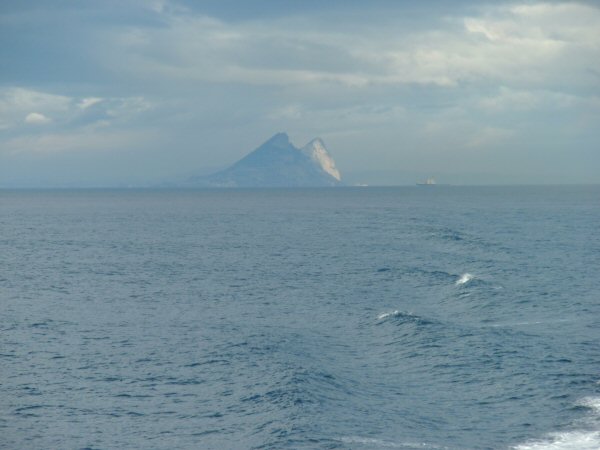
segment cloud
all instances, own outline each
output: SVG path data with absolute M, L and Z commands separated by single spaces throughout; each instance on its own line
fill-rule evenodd
M 0 88 L 0 129 L 8 129 L 18 127 L 24 123 L 31 124 L 40 124 L 49 123 L 48 116 L 58 116 L 68 111 L 71 100 L 68 96 L 51 94 L 19 87 Z
M 86 109 L 101 102 L 103 100 L 102 98 L 94 97 L 87 97 L 89 98 L 84 98 L 78 103 L 78 107 L 82 109 Z
M 508 139 L 512 138 L 516 134 L 514 130 L 501 128 L 492 127 L 488 126 L 474 133 L 467 141 L 467 146 L 473 148 L 493 147 L 498 145 L 505 144 Z
M 588 110 L 595 110 L 600 113 L 600 97 L 591 95 L 587 96 L 581 96 L 564 93 L 545 90 L 522 90 L 509 88 L 505 86 L 501 86 L 496 94 L 491 96 L 482 96 L 478 101 L 476 107 L 490 113 L 504 113 L 518 111 L 527 111 L 542 110 L 547 112 L 567 109 Z
M 57 95 L 19 87 L 8 87 L 0 89 L 0 128 L 7 129 L 14 129 L 26 124 L 42 125 L 55 122 L 49 118 L 59 118 L 68 113 L 71 102 L 71 98 L 63 95 Z
M 489 112 L 502 112 L 518 110 L 530 110 L 538 107 L 540 100 L 539 96 L 530 91 L 516 90 L 505 87 L 501 87 L 497 95 L 481 98 L 478 103 L 478 106 L 482 109 Z
M 149 110 L 153 107 L 152 103 L 143 97 L 111 97 L 107 98 L 93 97 L 73 97 L 65 95 L 60 95 L 19 87 L 0 88 L 0 129 L 12 129 L 18 132 L 19 128 L 23 123 L 31 125 L 53 124 L 58 127 L 77 127 L 95 122 L 123 123 L 131 120 Z M 26 117 L 22 121 L 20 117 Z
M 41 125 L 46 124 L 51 122 L 51 119 L 40 113 L 34 112 L 32 112 L 27 115 L 24 120 L 27 124 Z
M 5 132 L 0 138 L 0 154 L 47 154 L 78 151 L 99 151 L 110 148 L 135 148 L 149 143 L 150 135 L 156 142 L 157 132 L 147 129 L 142 119 L 143 115 L 152 109 L 153 105 L 143 97 L 114 97 L 104 98 L 88 96 L 84 97 L 72 97 L 64 95 L 58 95 L 20 87 L 0 88 L 0 126 Z M 37 126 L 35 130 L 31 125 Z
M 142 145 L 151 143 L 158 138 L 157 133 L 147 130 L 112 130 L 93 128 L 85 128 L 74 132 L 50 133 L 39 135 L 25 135 L 6 140 L 2 146 L 2 153 L 10 155 L 25 154 L 53 154 L 73 152 L 91 152 L 104 151 L 127 150 L 138 148 Z
M 0 76 L 0 153 L 9 151 L 24 156 L 66 154 L 102 152 L 110 146 L 140 151 L 139 170 L 161 161 L 183 168 L 226 164 L 242 156 L 249 142 L 258 143 L 276 130 L 285 130 L 301 141 L 321 134 L 347 162 L 340 165 L 364 164 L 406 167 L 415 164 L 455 165 L 461 154 L 475 167 L 495 152 L 510 172 L 509 155 L 554 147 L 556 162 L 563 144 L 570 158 L 590 159 L 598 147 L 597 123 L 600 116 L 600 8 L 593 3 L 551 1 L 483 2 L 465 0 L 447 5 L 442 2 L 373 2 L 366 6 L 339 0 L 317 7 L 315 2 L 282 3 L 268 11 L 237 1 L 232 3 L 155 0 L 129 0 L 125 2 L 94 2 L 82 6 L 25 8 L 4 20 L 17 45 L 5 48 L 14 64 Z M 34 70 L 47 53 L 56 57 L 55 71 Z M 22 120 L 34 113 L 52 121 L 38 127 Z M 68 54 L 62 51 L 73 34 L 81 37 Z M 145 132 L 156 137 L 151 143 L 142 138 Z
M 324 25 L 323 20 L 300 16 L 228 23 L 212 17 L 189 13 L 163 13 L 164 27 L 127 27 L 107 37 L 116 44 L 109 47 L 124 50 L 103 55 L 108 66 L 126 66 L 131 76 L 147 80 L 150 73 L 160 79 L 179 82 L 235 83 L 278 86 L 312 84 L 338 84 L 353 88 L 377 85 L 417 84 L 453 87 L 469 82 L 489 82 L 511 85 L 559 86 L 565 83 L 590 85 L 599 81 L 593 71 L 600 73 L 600 60 L 596 57 L 600 48 L 600 9 L 576 3 L 570 4 L 543 3 L 534 5 L 487 7 L 479 16 L 447 18 L 445 27 L 435 30 L 426 29 L 404 31 L 388 21 L 380 20 L 371 27 L 362 23 L 340 20 Z

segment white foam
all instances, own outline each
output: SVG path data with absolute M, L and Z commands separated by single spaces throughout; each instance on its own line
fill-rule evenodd
M 600 432 L 595 432 L 573 431 L 575 432 L 555 433 L 550 434 L 547 439 L 523 444 L 512 448 L 516 450 L 596 450 L 600 449 Z
M 474 277 L 475 276 L 469 273 L 465 273 L 460 276 L 460 277 L 456 282 L 455 284 L 458 285 L 463 285 L 467 283 L 473 279 Z
M 600 397 L 586 397 L 579 401 L 576 405 L 586 407 L 592 409 L 593 409 L 596 414 L 600 414 Z
M 380 314 L 377 318 L 379 320 L 383 320 L 389 317 L 394 317 L 400 315 L 400 312 L 397 310 L 394 311 Z
M 600 397 L 585 397 L 576 404 L 592 410 L 590 416 L 580 422 L 578 422 L 582 429 L 567 432 L 551 433 L 542 439 L 521 444 L 512 448 L 515 450 L 600 450 L 600 431 L 597 431 L 600 414 Z M 597 430 L 589 430 L 589 428 L 594 428 Z

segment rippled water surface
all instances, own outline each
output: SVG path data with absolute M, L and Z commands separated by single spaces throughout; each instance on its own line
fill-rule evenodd
M 599 449 L 600 441 L 600 187 L 461 188 L 457 187 L 407 187 L 286 190 L 160 191 L 0 191 L 0 447 L 19 449 L 329 448 L 334 449 Z

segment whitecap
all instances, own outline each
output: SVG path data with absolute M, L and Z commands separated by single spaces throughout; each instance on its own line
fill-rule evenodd
M 546 439 L 523 444 L 513 447 L 514 450 L 596 450 L 600 449 L 600 432 L 596 432 L 574 431 L 575 432 L 554 433 L 550 434 Z
M 460 276 L 460 277 L 456 282 L 455 284 L 458 285 L 463 285 L 467 283 L 473 279 L 474 277 L 475 276 L 469 273 L 465 273 Z
M 592 409 L 596 414 L 600 414 L 600 397 L 588 397 L 581 399 L 576 405 L 581 406 Z
M 389 317 L 394 317 L 400 315 L 400 311 L 396 310 L 391 312 L 382 313 L 376 318 L 379 320 L 383 320 Z
M 575 404 L 592 410 L 590 416 L 580 422 L 581 429 L 570 431 L 549 433 L 545 438 L 520 444 L 512 448 L 515 450 L 596 450 L 600 449 L 600 433 L 597 429 L 598 420 L 600 415 L 600 397 L 585 397 Z M 592 431 L 588 428 L 596 428 Z

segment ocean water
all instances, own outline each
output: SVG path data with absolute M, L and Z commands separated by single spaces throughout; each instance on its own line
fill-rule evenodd
M 15 449 L 465 449 L 600 449 L 600 187 L 436 187 L 181 191 L 0 191 L 0 448 Z

